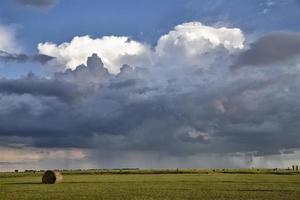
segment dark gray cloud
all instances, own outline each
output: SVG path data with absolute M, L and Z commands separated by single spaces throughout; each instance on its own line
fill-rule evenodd
M 21 79 L 14 80 L 0 79 L 0 93 L 8 95 L 13 94 L 21 95 L 25 94 L 29 94 L 39 96 L 45 96 L 56 97 L 59 99 L 66 101 L 71 101 L 76 100 L 77 97 L 82 95 L 84 93 L 79 91 L 77 87 L 67 82 L 53 79 L 45 79 L 36 77 L 32 74 L 29 74 L 28 76 Z
M 38 54 L 33 56 L 32 56 L 31 60 L 42 64 L 45 64 L 50 61 L 54 59 L 55 58 L 47 55 L 42 54 Z
M 14 0 L 18 3 L 22 5 L 30 6 L 39 7 L 47 7 L 53 5 L 58 1 L 56 0 Z
M 258 40 L 251 44 L 249 49 L 244 52 L 238 57 L 234 67 L 250 65 L 250 66 L 254 66 L 269 65 L 277 63 L 282 63 L 290 59 L 292 59 L 300 55 L 300 34 L 298 33 L 278 32 L 280 33 L 274 33 L 270 34 L 258 39 Z
M 144 70 L 125 65 L 120 74 L 116 75 L 109 74 L 98 57 L 94 54 L 85 65 L 78 66 L 76 70 L 56 74 L 52 79 L 45 79 L 30 75 L 16 80 L 6 79 L 0 80 L 0 137 L 7 146 L 12 146 L 12 137 L 19 138 L 30 138 L 26 144 L 31 147 L 54 148 L 71 148 L 75 147 L 93 149 L 99 152 L 106 152 L 108 158 L 118 152 L 141 152 L 145 154 L 156 152 L 160 155 L 175 157 L 186 157 L 200 154 L 204 155 L 213 154 L 229 155 L 239 153 L 255 155 L 277 155 L 283 150 L 300 148 L 300 137 L 298 133 L 300 114 L 300 74 L 297 66 L 290 66 L 287 70 L 277 66 L 270 68 L 241 68 L 234 73 L 223 66 L 225 70 L 219 69 L 223 65 L 213 66 L 208 70 L 201 73 L 191 73 L 193 66 L 180 74 L 167 74 L 161 73 L 164 68 Z
M 12 62 L 10 61 L 19 62 L 26 62 L 28 60 L 28 56 L 24 54 L 11 54 L 7 52 L 3 51 L 0 50 L 0 61 L 5 62 Z
M 37 62 L 41 64 L 45 64 L 51 60 L 55 58 L 47 55 L 39 54 L 31 56 L 30 55 L 22 54 L 14 54 L 10 53 L 0 50 L 0 62 L 5 62 L 3 63 L 12 62 L 22 63 L 29 62 Z

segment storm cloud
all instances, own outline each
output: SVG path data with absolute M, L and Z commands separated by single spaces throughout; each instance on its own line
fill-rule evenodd
M 259 39 L 250 49 L 243 52 L 245 38 L 239 29 L 219 29 L 195 23 L 188 23 L 177 27 L 161 38 L 156 48 L 150 51 L 152 62 L 146 59 L 145 64 L 116 66 L 116 62 L 110 62 L 109 57 L 102 59 L 101 54 L 91 54 L 83 64 L 55 74 L 50 78 L 38 77 L 32 74 L 18 79 L 0 79 L 0 131 L 1 145 L 9 147 L 15 142 L 34 148 L 77 148 L 91 151 L 89 159 L 111 162 L 110 158 L 122 159 L 133 156 L 146 162 L 144 157 L 160 160 L 175 158 L 186 159 L 215 155 L 227 157 L 244 155 L 248 158 L 245 165 L 236 164 L 235 166 L 251 165 L 252 157 L 267 156 L 277 156 L 300 148 L 299 122 L 300 114 L 300 73 L 298 65 L 272 65 L 275 61 L 266 61 L 265 57 L 277 55 L 271 51 L 275 43 L 287 50 L 292 44 L 291 54 L 298 51 L 296 43 L 297 34 L 279 35 Z M 273 66 L 266 68 L 239 68 L 233 73 L 230 67 L 236 58 L 254 49 L 266 54 L 262 59 L 260 54 L 248 53 L 253 58 L 266 65 Z M 63 52 L 72 42 L 63 46 L 50 45 L 54 53 L 48 55 L 60 58 L 56 62 L 63 62 Z M 292 56 L 281 56 L 281 62 L 289 60 Z M 110 70 L 112 65 L 120 73 Z M 12 138 L 27 138 L 27 140 L 17 140 Z M 244 59 L 238 65 L 248 63 Z M 50 53 L 49 44 L 45 44 Z M 117 61 L 113 54 L 112 61 Z M 176 55 L 172 61 L 171 55 Z
M 234 67 L 241 66 L 259 66 L 270 65 L 278 63 L 283 63 L 288 60 L 292 59 L 300 55 L 300 33 L 279 32 L 270 34 L 258 39 L 258 40 L 251 44 L 249 49 L 242 53 L 238 58 L 234 66 Z

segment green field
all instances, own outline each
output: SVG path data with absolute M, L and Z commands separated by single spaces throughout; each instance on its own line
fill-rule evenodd
M 64 178 L 63 183 L 52 185 L 45 185 L 41 184 L 41 179 L 42 173 L 0 173 L 0 200 L 28 200 L 53 199 L 57 200 L 74 199 L 106 199 L 125 200 L 129 199 L 144 200 L 168 200 L 192 199 L 203 200 L 209 199 L 230 200 L 251 200 L 255 199 L 268 200 L 300 200 L 300 174 L 284 171 L 262 170 L 221 170 L 217 171 L 195 170 L 153 171 L 127 170 L 113 170 L 111 171 L 85 171 L 63 172 Z

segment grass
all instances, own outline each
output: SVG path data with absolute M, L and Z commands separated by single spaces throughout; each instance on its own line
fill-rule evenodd
M 199 199 L 204 200 L 208 199 L 229 200 L 251 200 L 255 199 L 268 200 L 300 200 L 300 174 L 285 171 L 263 170 L 248 170 L 162 170 L 158 171 L 148 170 L 103 170 L 81 171 L 63 171 L 64 179 L 62 184 L 48 185 L 41 184 L 41 179 L 42 173 L 0 173 L 0 200 L 34 200 L 53 199 L 57 200 L 80 199 L 100 199 L 111 200 L 109 199 L 124 200 L 130 199 L 143 200 L 166 200 Z

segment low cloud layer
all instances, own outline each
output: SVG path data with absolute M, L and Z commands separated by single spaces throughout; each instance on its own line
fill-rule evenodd
M 209 27 L 197 22 L 181 24 L 159 39 L 156 47 L 151 48 L 146 44 L 129 40 L 125 37 L 105 37 L 98 39 L 92 39 L 87 36 L 74 38 L 71 42 L 58 45 L 50 43 L 39 44 L 40 53 L 57 58 L 49 63 L 53 66 L 61 65 L 65 70 L 56 73 L 50 78 L 42 78 L 32 74 L 18 79 L 0 79 L 0 145 L 9 148 L 13 146 L 37 148 L 81 149 L 88 150 L 89 154 L 83 159 L 95 166 L 114 167 L 118 166 L 155 167 L 170 167 L 174 166 L 189 167 L 197 166 L 240 167 L 263 165 L 259 158 L 264 157 L 269 158 L 292 155 L 300 147 L 299 124 L 300 108 L 299 98 L 300 90 L 300 65 L 285 65 L 290 58 L 282 55 L 276 63 L 263 61 L 264 65 L 273 66 L 264 68 L 250 67 L 239 68 L 233 72 L 231 67 L 237 59 L 252 60 L 247 56 L 261 60 L 260 55 L 244 53 L 256 49 L 268 55 L 274 55 L 260 49 L 270 49 L 275 44 L 266 41 L 275 36 L 266 36 L 258 40 L 248 50 L 244 50 L 244 35 L 240 29 Z M 290 42 L 282 32 L 281 46 L 289 46 Z M 207 162 L 201 165 L 200 160 Z M 215 159 L 223 161 L 216 163 Z M 252 66 L 257 64 L 247 63 Z
M 13 54 L 3 51 L 0 50 L 0 62 L 8 63 L 9 62 L 25 63 L 28 62 L 36 62 L 41 64 L 45 64 L 50 61 L 54 59 L 53 57 L 41 54 L 33 55 L 34 56 L 23 54 Z
M 28 6 L 39 7 L 47 7 L 53 5 L 58 1 L 56 0 L 14 0 L 18 3 L 22 5 Z

